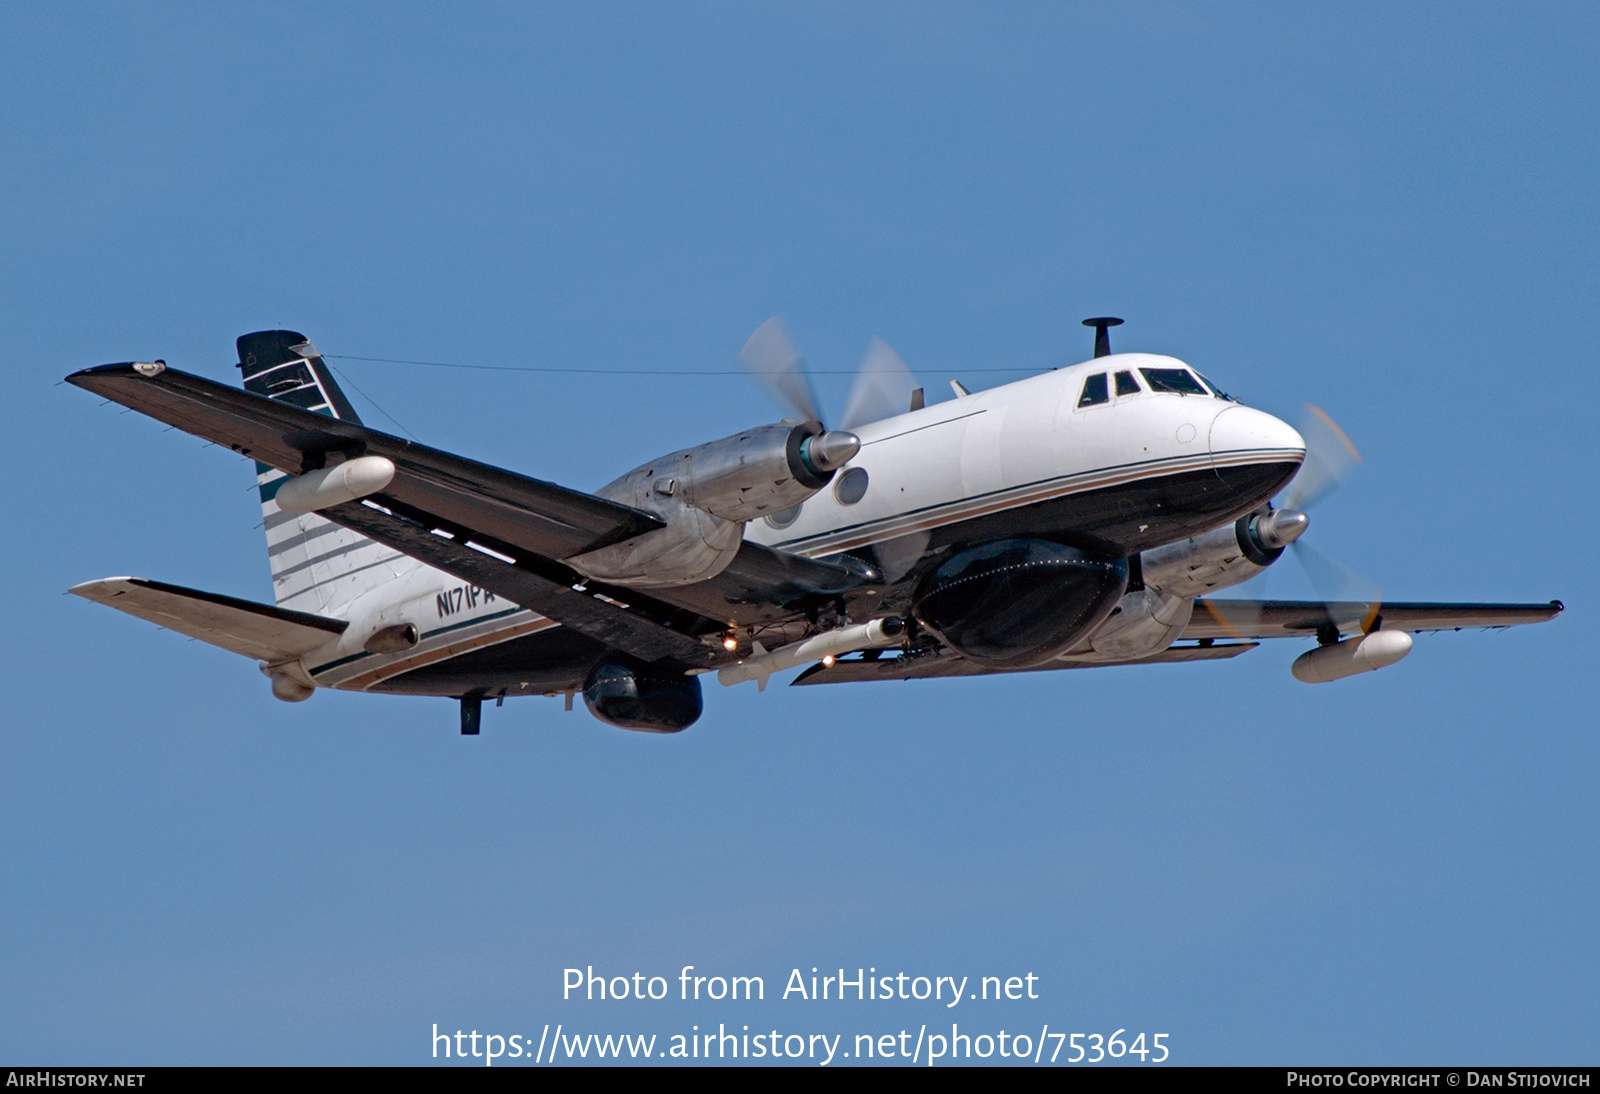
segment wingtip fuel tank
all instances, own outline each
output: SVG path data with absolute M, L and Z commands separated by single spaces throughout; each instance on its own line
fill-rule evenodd
M 1413 648 L 1413 637 L 1405 631 L 1379 630 L 1358 637 L 1323 645 L 1302 655 L 1293 663 L 1291 671 L 1296 679 L 1307 684 L 1325 683 L 1385 667 L 1403 659 Z
M 394 480 L 397 466 L 387 458 L 376 456 L 364 456 L 285 480 L 274 496 L 279 508 L 289 513 L 308 513 L 358 499 L 383 490 Z

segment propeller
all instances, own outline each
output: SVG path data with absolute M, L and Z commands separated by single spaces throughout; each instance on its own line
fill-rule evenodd
M 1299 431 L 1306 443 L 1306 454 L 1300 470 L 1291 483 L 1285 502 L 1285 507 L 1302 510 L 1319 500 L 1351 475 L 1364 461 L 1346 434 L 1328 414 L 1314 405 L 1307 403 Z
M 910 407 L 918 385 L 909 368 L 889 344 L 875 337 L 859 365 L 841 418 L 842 428 L 851 429 L 903 413 Z
M 807 368 L 783 316 L 779 315 L 764 322 L 748 339 L 738 356 L 738 364 L 778 403 L 807 420 L 825 421 Z M 917 384 L 912 373 L 892 347 L 878 337 L 873 339 L 859 365 L 840 420 L 840 428 L 850 430 L 909 410 Z
M 1329 618 L 1342 631 L 1355 626 L 1364 631 L 1368 630 L 1380 612 L 1382 603 L 1381 588 L 1305 544 L 1297 542 L 1290 547 L 1317 596 L 1328 609 Z
M 1318 600 L 1327 606 L 1329 619 L 1342 631 L 1357 627 L 1363 631 L 1369 629 L 1381 610 L 1381 588 L 1309 546 L 1300 537 L 1310 524 L 1304 510 L 1312 508 L 1365 463 L 1353 443 L 1328 413 L 1308 402 L 1299 428 L 1307 450 L 1300 470 L 1288 486 L 1282 507 L 1258 518 L 1257 535 L 1270 547 L 1288 546 L 1306 576 Z M 1260 575 L 1264 587 L 1269 570 Z
M 840 430 L 824 433 L 817 451 L 830 471 L 854 456 L 860 440 L 849 431 L 920 407 L 921 390 L 909 368 L 888 343 L 874 337 L 858 367 L 840 421 Z M 767 320 L 751 335 L 738 355 L 738 363 L 777 402 L 807 420 L 825 421 L 803 358 L 782 315 Z M 873 545 L 873 552 L 887 581 L 897 581 L 914 567 L 928 547 L 931 534 L 923 530 Z M 841 457 L 834 461 L 831 452 Z
M 803 359 L 781 314 L 766 321 L 754 331 L 738 354 L 738 362 L 778 403 L 795 411 L 804 420 L 822 421 L 817 398 Z
M 1308 402 L 1299 428 L 1306 445 L 1306 455 L 1300 471 L 1290 485 L 1284 504 L 1301 511 L 1317 504 L 1365 463 L 1350 438 L 1325 411 Z M 1330 618 L 1341 631 L 1357 624 L 1363 630 L 1369 629 L 1381 609 L 1381 588 L 1298 540 L 1290 547 L 1320 601 L 1328 606 Z

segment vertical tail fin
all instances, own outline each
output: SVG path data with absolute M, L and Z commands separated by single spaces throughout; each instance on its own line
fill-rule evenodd
M 338 387 L 321 355 L 304 335 L 292 331 L 277 330 L 251 333 L 239 337 L 236 342 L 244 385 L 247 391 L 359 424 L 360 419 L 344 394 Z
M 257 470 L 275 598 L 280 607 L 334 616 L 359 595 L 418 565 L 408 558 L 314 514 L 298 515 L 281 511 L 275 501 L 276 491 L 287 475 L 258 462 Z M 359 418 L 315 347 L 303 334 L 276 329 L 243 335 L 236 341 L 245 390 L 359 425 Z

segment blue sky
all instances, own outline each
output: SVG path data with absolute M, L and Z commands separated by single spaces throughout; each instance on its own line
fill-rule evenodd
M 536 1035 L 545 1022 L 583 1031 L 676 1033 L 723 1023 L 852 1035 L 958 1020 L 982 1028 L 1167 1032 L 1175 1062 L 1594 1062 L 1599 752 L 1593 708 L 1595 360 L 1600 18 L 1582 5 L 1053 5 L 235 6 L 11 4 L 0 15 L 0 309 L 9 396 L 0 407 L 10 537 L 0 762 L 0 1060 L 31 1063 L 424 1062 L 431 1026 Z M 481 739 L 459 739 L 450 702 L 324 693 L 297 707 L 275 702 L 253 664 L 62 594 L 79 580 L 128 573 L 264 600 L 271 594 L 247 465 L 57 382 L 87 364 L 149 358 L 229 381 L 237 334 L 279 325 L 307 332 L 327 354 L 501 365 L 659 370 L 645 377 L 447 370 L 336 359 L 369 421 L 392 418 L 430 444 L 585 489 L 655 455 L 776 416 L 739 378 L 671 374 L 728 368 L 751 329 L 785 312 L 835 409 L 871 336 L 884 336 L 937 394 L 953 374 L 974 388 L 1088 356 L 1085 315 L 1123 315 L 1114 345 L 1184 357 L 1246 401 L 1295 421 L 1308 400 L 1340 420 L 1367 465 L 1316 510 L 1309 542 L 1402 599 L 1565 600 L 1562 620 L 1522 631 L 1422 637 L 1404 665 L 1322 688 L 1291 679 L 1292 643 L 1219 664 L 826 689 L 710 689 L 703 721 L 672 739 L 628 734 L 542 699 L 488 709 Z M 1040 1000 L 972 1007 L 563 1003 L 563 967 L 673 976 L 682 965 L 784 982 L 793 967 L 1040 976 Z M 1310 593 L 1288 562 L 1267 578 L 1272 596 Z

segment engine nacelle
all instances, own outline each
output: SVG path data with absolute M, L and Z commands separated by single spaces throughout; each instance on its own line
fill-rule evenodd
M 916 619 L 964 657 L 997 668 L 1020 668 L 1044 663 L 1072 646 L 1107 618 L 1127 588 L 1126 560 L 1103 557 L 1050 541 L 1020 538 L 1003 540 L 960 551 L 939 565 L 922 584 L 912 610 Z
M 742 523 L 775 513 L 804 501 L 831 482 L 835 472 L 859 452 L 860 440 L 853 432 L 825 431 L 818 422 L 789 422 L 759 427 L 668 456 L 642 468 L 654 491 L 672 493 L 681 490 L 686 503 L 721 519 Z M 657 484 L 664 475 L 668 480 L 665 488 Z
M 704 710 L 699 677 L 684 675 L 681 669 L 654 667 L 624 655 L 612 655 L 596 664 L 588 674 L 583 691 L 585 704 L 596 718 L 619 728 L 661 733 L 679 732 L 695 722 Z
M 408 622 L 381 627 L 367 637 L 361 647 L 367 652 L 378 654 L 389 654 L 405 652 L 418 644 L 420 637 L 419 628 L 413 623 Z
M 1194 603 L 1193 599 L 1147 587 L 1126 593 L 1103 623 L 1090 634 L 1087 641 L 1071 651 L 1073 658 L 1091 661 L 1123 661 L 1149 656 L 1164 650 L 1180 637 L 1190 621 Z
M 279 672 L 270 676 L 273 697 L 286 702 L 300 702 L 310 698 L 314 692 L 314 687 L 309 686 L 289 674 Z
M 680 586 L 710 579 L 729 566 L 743 540 L 743 524 L 722 519 L 687 505 L 679 498 L 664 496 L 650 499 L 649 505 L 628 501 L 662 519 L 666 526 L 603 548 L 567 558 L 565 562 L 588 577 L 639 588 Z M 602 492 L 614 500 L 625 500 Z
M 599 496 L 652 513 L 668 526 L 564 561 L 588 577 L 638 587 L 669 587 L 707 580 L 723 570 L 739 550 L 745 522 L 799 504 L 819 491 L 859 449 L 860 439 L 848 432 L 824 430 L 818 422 L 788 422 L 760 427 L 665 456 L 630 472 L 597 491 Z
M 316 689 L 315 681 L 311 678 L 299 661 L 276 662 L 278 663 L 261 662 L 258 667 L 263 674 L 270 678 L 272 695 L 281 701 L 294 703 L 309 699 Z
M 1304 513 L 1290 509 L 1259 511 L 1206 533 L 1144 552 L 1141 557 L 1144 584 L 1176 596 L 1191 598 L 1241 583 L 1259 574 L 1279 558 L 1286 547 L 1304 533 L 1309 523 Z

